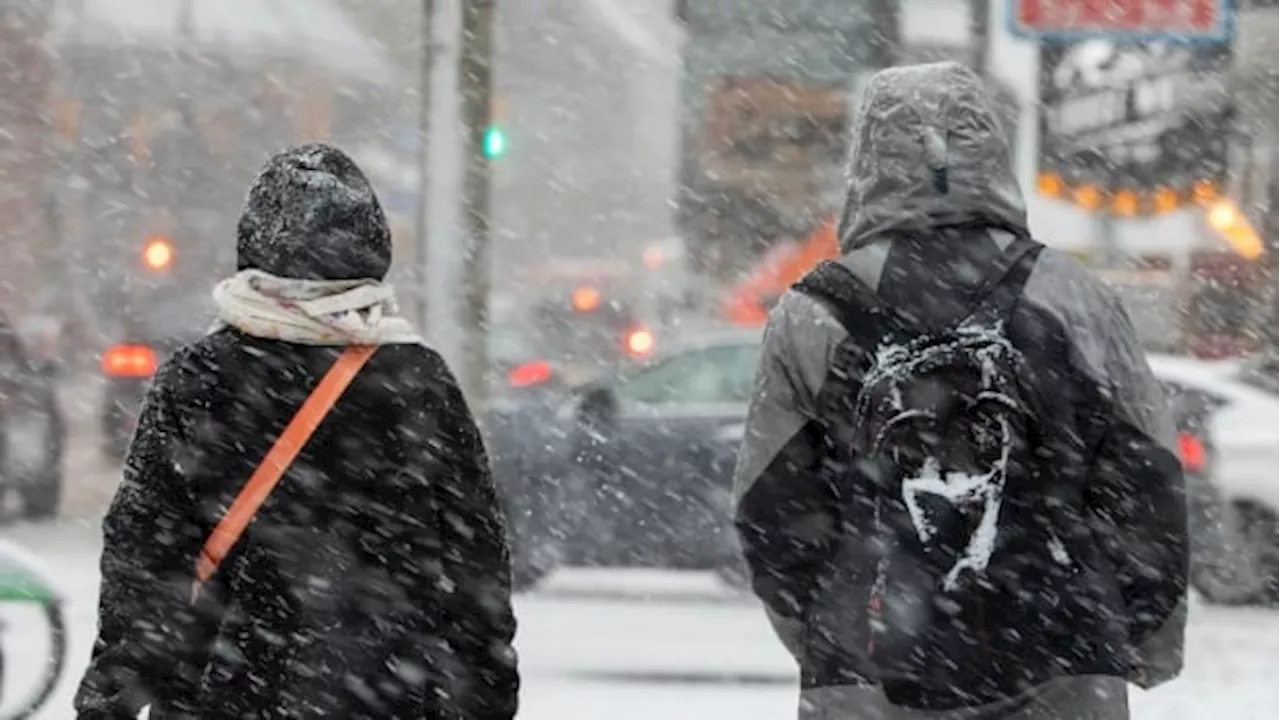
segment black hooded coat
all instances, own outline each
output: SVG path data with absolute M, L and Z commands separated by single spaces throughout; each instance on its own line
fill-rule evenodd
M 223 328 L 178 351 L 163 364 L 149 389 L 125 464 L 123 481 L 105 519 L 98 637 L 75 703 L 80 719 L 133 718 L 147 705 L 153 718 L 418 718 L 508 720 L 515 715 L 518 688 L 506 534 L 481 437 L 454 378 L 439 355 L 422 344 L 382 345 L 317 430 L 193 607 L 189 604 L 194 562 L 206 538 L 292 416 L 338 356 L 340 347 L 285 343 Z M 308 146 L 273 157 L 253 185 L 239 228 L 240 269 L 257 269 L 282 277 L 321 280 L 383 277 L 389 266 L 391 242 L 385 217 L 363 175 L 345 155 L 325 146 Z

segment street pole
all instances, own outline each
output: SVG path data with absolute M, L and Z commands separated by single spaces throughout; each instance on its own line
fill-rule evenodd
M 426 336 L 428 328 L 428 262 L 430 258 L 428 236 L 429 225 L 428 216 L 430 114 L 430 94 L 435 46 L 433 40 L 434 0 L 423 0 L 421 23 L 421 49 L 419 55 L 419 98 L 417 124 L 417 210 L 414 233 L 417 255 L 417 271 L 414 279 L 420 331 Z
M 873 71 L 894 66 L 899 60 L 901 41 L 900 6 L 899 0 L 868 0 L 866 4 L 867 19 L 871 29 L 867 46 L 867 66 Z
M 1117 234 L 1116 220 L 1114 215 L 1106 209 L 1100 209 L 1095 212 L 1095 228 L 1097 243 L 1098 257 L 1102 268 L 1108 270 L 1114 270 L 1122 267 L 1122 255 Z
M 970 66 L 979 75 L 985 77 L 988 73 L 988 62 L 990 39 L 990 0 L 970 0 Z
M 461 331 L 462 385 L 469 403 L 475 408 L 484 405 L 486 387 L 488 306 L 490 290 L 490 247 L 491 167 L 484 146 L 486 130 L 491 120 L 492 72 L 494 45 L 495 0 L 463 0 L 459 76 L 463 117 L 466 129 L 467 152 L 463 186 L 463 201 L 465 250 L 463 259 L 460 322 Z

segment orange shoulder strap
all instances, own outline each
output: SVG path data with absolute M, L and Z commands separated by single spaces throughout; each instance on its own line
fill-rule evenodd
M 211 578 L 293 462 L 340 397 L 376 350 L 377 346 L 353 346 L 346 348 L 300 407 L 207 539 L 196 561 L 191 599 L 194 604 L 202 586 Z

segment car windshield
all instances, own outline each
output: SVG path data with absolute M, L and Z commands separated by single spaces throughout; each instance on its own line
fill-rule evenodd
M 623 399 L 645 404 L 670 406 L 709 403 L 746 404 L 750 399 L 755 371 L 761 348 L 756 344 L 725 343 L 689 349 L 670 355 L 621 376 L 619 380 L 619 396 Z
M 488 343 L 487 350 L 490 362 L 512 363 L 535 359 L 538 352 L 536 338 L 522 326 L 513 324 L 506 324 L 498 326 L 491 327 L 488 336 Z
M 1245 363 L 1235 374 L 1235 378 L 1241 382 L 1257 389 L 1273 394 L 1280 394 L 1280 365 L 1275 357 L 1265 358 L 1260 356 Z

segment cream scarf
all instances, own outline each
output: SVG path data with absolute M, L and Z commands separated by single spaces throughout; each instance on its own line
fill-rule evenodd
M 253 336 L 309 345 L 390 344 L 424 344 L 407 320 L 399 316 L 393 290 L 389 285 L 373 280 L 316 281 L 282 278 L 257 270 L 244 270 L 218 283 L 213 292 L 217 315 L 213 331 L 229 326 Z

